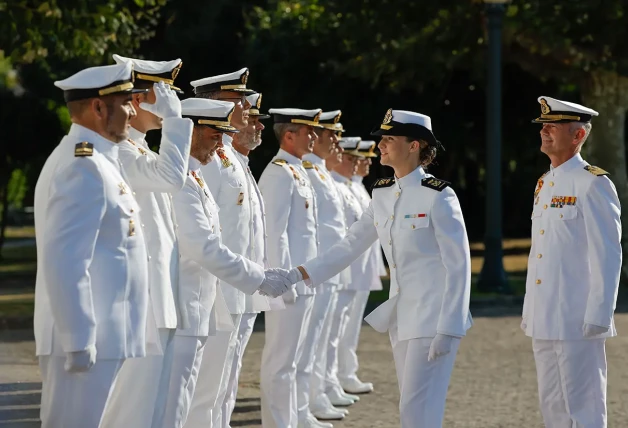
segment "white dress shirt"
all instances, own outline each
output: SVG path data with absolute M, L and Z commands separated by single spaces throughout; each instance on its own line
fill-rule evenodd
M 391 282 L 389 300 L 381 305 L 366 318 L 379 331 L 386 331 L 394 320 L 392 316 L 396 311 L 398 340 L 428 337 L 434 337 L 437 333 L 461 337 L 472 324 L 469 308 L 470 292 L 470 254 L 465 225 L 458 200 L 453 190 L 447 186 L 436 191 L 428 185 L 438 181 L 420 167 L 400 179 L 379 180 L 374 189 L 372 203 L 358 221 L 353 224 L 344 240 L 330 249 L 321 256 L 304 264 L 313 285 L 318 285 L 344 268 L 370 247 L 378 237 L 384 245 L 385 254 L 391 265 Z
M 146 352 L 147 311 L 149 299 L 147 257 L 138 205 L 124 176 L 118 156 L 118 145 L 79 125 L 73 123 L 68 134 L 54 150 L 44 165 L 35 189 L 35 224 L 37 232 L 38 267 L 35 296 L 35 317 L 34 321 L 37 355 L 63 355 L 68 352 L 81 351 L 95 344 L 99 359 L 121 359 L 144 356 Z M 93 145 L 92 156 L 75 157 L 75 147 L 83 141 Z
M 176 223 L 173 210 L 171 193 L 178 191 L 183 187 L 188 171 L 188 161 L 193 125 L 190 119 L 168 118 L 163 121 L 162 136 L 159 153 L 151 151 L 145 139 L 145 135 L 133 128 L 130 129 L 130 140 L 119 144 L 119 155 L 125 172 L 135 193 L 135 197 L 142 212 L 142 218 L 149 258 L 149 288 L 155 321 L 158 328 L 176 329 L 180 321 L 178 303 L 178 274 L 179 254 L 175 231 Z
M 316 197 L 309 179 L 300 159 L 280 149 L 278 153 L 266 167 L 259 181 L 259 188 L 263 196 L 266 213 L 268 236 L 268 260 L 271 267 L 290 269 L 317 255 L 317 245 Z M 315 290 L 307 286 L 302 281 L 296 284 L 296 291 L 298 295 L 315 294 Z
M 616 336 L 613 316 L 617 297 L 622 259 L 620 205 L 615 187 L 608 177 L 591 173 L 586 168 L 590 166 L 577 154 L 565 163 L 551 170 L 539 179 L 535 193 L 532 214 L 532 244 L 529 258 L 523 316 L 526 322 L 526 334 L 536 339 L 551 340 L 577 340 L 583 338 L 582 326 L 586 323 L 609 328 L 609 332 L 598 337 Z

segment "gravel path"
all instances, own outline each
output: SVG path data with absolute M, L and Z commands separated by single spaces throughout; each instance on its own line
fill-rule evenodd
M 476 317 L 474 326 L 461 344 L 449 393 L 444 426 L 460 428 L 530 428 L 543 427 L 537 405 L 536 379 L 530 341 L 519 329 L 519 318 L 515 316 L 501 317 Z M 40 386 L 32 336 L 29 331 L 0 331 L 0 427 L 30 428 L 38 427 L 38 407 Z M 334 423 L 335 428 L 398 427 L 397 410 L 398 392 L 388 337 L 364 326 L 359 350 L 361 365 L 360 376 L 363 380 L 374 382 L 376 390 L 351 407 L 349 416 L 343 421 Z M 628 372 L 625 355 L 628 350 L 628 334 L 608 341 L 607 356 L 609 364 L 609 428 L 628 428 Z M 253 336 L 245 357 L 245 370 L 241 377 L 240 394 L 232 427 L 261 427 L 259 404 L 259 364 L 263 342 L 263 332 L 256 332 Z M 618 314 L 615 319 L 620 333 L 628 332 L 628 314 Z

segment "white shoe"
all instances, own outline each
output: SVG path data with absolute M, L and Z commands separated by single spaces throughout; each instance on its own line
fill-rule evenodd
M 325 393 L 333 406 L 350 406 L 356 402 L 345 395 L 347 394 L 341 393 L 337 388 L 333 388 Z
M 360 394 L 369 393 L 373 391 L 373 383 L 367 383 L 360 381 L 357 377 L 353 377 L 342 381 L 340 381 L 341 386 L 345 392 L 353 394 Z
M 340 413 L 345 416 L 349 415 L 349 410 L 345 408 L 340 408 L 334 407 L 330 401 L 328 396 L 326 394 L 322 394 L 317 401 L 310 403 L 310 410 L 315 416 L 319 412 L 326 412 L 331 411 L 335 412 Z
M 319 422 L 313 415 L 309 414 L 305 420 L 301 421 L 299 421 L 297 428 L 333 428 L 333 425 L 331 423 Z
M 346 415 L 342 412 L 333 410 L 333 408 L 326 408 L 322 409 L 319 409 L 312 411 L 314 417 L 319 420 L 342 420 Z

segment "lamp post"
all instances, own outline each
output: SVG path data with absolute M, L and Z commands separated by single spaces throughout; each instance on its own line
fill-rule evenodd
M 501 93 L 502 85 L 501 76 L 502 22 L 506 4 L 510 0 L 484 0 L 488 23 L 487 120 L 486 124 L 487 134 L 487 163 L 486 180 L 487 184 L 486 203 L 486 218 L 484 263 L 478 281 L 478 290 L 484 292 L 492 292 L 505 293 L 509 291 L 508 283 L 503 264 L 502 233 L 501 158 L 502 119 L 501 114 Z

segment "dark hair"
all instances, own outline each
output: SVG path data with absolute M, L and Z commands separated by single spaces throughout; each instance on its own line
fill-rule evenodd
M 420 165 L 424 168 L 432 164 L 436 156 L 437 152 L 437 148 L 433 145 L 430 144 L 423 140 L 419 140 L 420 146 L 420 152 L 419 157 Z
M 136 79 L 134 83 L 134 88 L 137 89 L 153 89 L 154 84 L 155 82 L 148 81 L 140 79 Z

